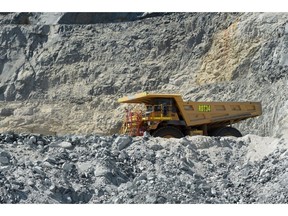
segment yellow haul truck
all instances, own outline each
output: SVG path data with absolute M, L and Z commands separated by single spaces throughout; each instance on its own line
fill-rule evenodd
M 258 116 L 262 114 L 261 102 L 184 102 L 180 94 L 150 94 L 145 92 L 136 95 L 124 97 L 119 99 L 118 102 L 121 103 L 142 104 L 144 109 L 132 110 L 126 109 L 126 114 L 120 133 L 132 136 L 141 136 L 146 132 L 150 133 L 152 136 L 169 138 L 171 137 L 180 138 L 187 135 L 198 135 L 221 136 L 230 136 L 241 137 L 242 135 L 239 131 L 231 126 L 233 124 L 246 119 Z

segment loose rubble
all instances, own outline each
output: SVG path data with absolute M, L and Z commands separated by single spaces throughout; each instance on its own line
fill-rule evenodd
M 241 138 L 227 137 L 208 137 L 202 136 L 186 137 L 179 139 L 169 139 L 149 137 L 138 137 L 134 138 L 116 135 L 110 136 L 89 135 L 85 136 L 61 136 L 63 137 L 22 134 L 6 133 L 0 135 L 0 203 L 7 203 L 287 203 L 287 198 L 288 156 L 288 140 L 248 135 Z

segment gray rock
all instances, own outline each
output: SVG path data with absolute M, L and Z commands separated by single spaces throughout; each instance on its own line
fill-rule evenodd
M 119 155 L 119 157 L 118 155 L 119 159 L 128 159 L 129 157 L 129 156 L 125 150 L 122 150 Z
M 30 186 L 34 186 L 35 184 L 35 180 L 33 179 L 28 179 L 27 184 Z
M 157 196 L 154 194 L 147 194 L 145 198 L 146 198 L 146 203 L 148 203 L 152 204 L 156 203 L 157 199 Z
M 41 141 L 37 141 L 37 145 L 43 146 L 44 144 L 44 142 L 40 140 Z
M 94 169 L 94 173 L 95 177 L 99 177 L 104 176 L 108 173 L 111 172 L 109 171 L 111 170 L 106 167 L 100 164 L 97 164 Z
M 45 176 L 45 172 L 41 170 L 43 169 L 42 168 L 38 166 L 34 166 L 36 167 L 33 167 L 33 170 L 34 172 L 43 176 Z
M 48 161 L 44 161 L 42 164 L 43 167 L 53 168 L 54 166 L 50 163 Z
M 9 158 L 4 156 L 0 156 L 0 164 L 3 165 L 8 165 L 9 163 Z
M 29 139 L 28 143 L 29 145 L 36 144 L 37 140 L 38 139 L 34 136 L 31 136 Z
M 101 147 L 108 147 L 109 145 L 109 143 L 105 141 L 101 141 L 100 144 Z
M 77 167 L 79 171 L 80 172 L 84 173 L 89 171 L 89 170 L 91 167 L 91 162 L 86 162 L 82 163 L 77 163 Z
M 70 149 L 74 147 L 73 146 L 70 142 L 64 141 L 62 142 L 53 142 L 49 144 L 49 147 L 57 147 L 66 149 Z
M 62 165 L 62 169 L 67 172 L 71 172 L 75 166 L 76 165 L 66 162 Z
M 45 185 L 50 187 L 51 185 L 52 184 L 50 179 L 46 178 L 44 180 Z
M 49 188 L 50 191 L 55 191 L 56 187 L 55 183 L 54 185 L 53 183 Z
M 48 156 L 44 158 L 43 161 L 43 162 L 46 161 L 50 163 L 51 164 L 57 164 L 57 161 L 54 157 Z
M 147 180 L 147 174 L 145 173 L 143 174 L 142 174 L 138 177 L 135 179 L 138 181 Z
M 144 138 L 148 138 L 151 137 L 151 136 L 149 132 L 145 131 L 143 135 Z
M 67 149 L 71 149 L 73 147 L 71 143 L 69 142 L 63 141 L 65 142 L 60 142 L 62 143 L 58 144 L 59 147 Z
M 285 34 L 288 34 L 288 23 L 286 23 L 285 28 Z
M 212 195 L 216 195 L 217 192 L 215 188 L 211 188 L 211 193 Z
M 152 150 L 157 151 L 164 149 L 162 148 L 164 147 L 158 144 L 154 144 L 156 145 L 152 145 L 151 148 Z
M 123 203 L 123 200 L 120 198 L 115 198 L 114 200 L 114 204 L 119 204 Z
M 7 117 L 13 115 L 13 111 L 15 111 L 11 108 L 3 108 L 1 109 L 0 110 L 0 116 L 2 116 Z
M 9 160 L 11 157 L 11 156 L 8 152 L 2 151 L 1 153 L 0 151 L 0 156 L 3 157 L 7 157 Z
M 114 142 L 114 146 L 115 145 L 117 146 L 119 151 L 120 151 L 128 147 L 132 140 L 131 137 L 127 136 L 120 136 L 116 138 Z

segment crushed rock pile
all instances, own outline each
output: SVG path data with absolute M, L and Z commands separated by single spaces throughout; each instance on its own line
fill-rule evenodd
M 287 203 L 288 151 L 288 140 L 248 135 L 240 138 L 222 137 L 189 136 L 179 139 L 168 139 L 149 137 L 107 136 L 92 135 L 80 136 L 64 136 L 60 137 L 26 134 L 5 133 L 0 135 L 0 203 Z

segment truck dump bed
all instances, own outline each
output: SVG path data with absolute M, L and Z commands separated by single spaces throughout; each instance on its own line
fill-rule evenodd
M 176 105 L 181 115 L 187 126 L 210 125 L 216 126 L 219 125 L 226 125 L 236 123 L 243 120 L 261 115 L 262 113 L 261 102 L 190 102 L 184 102 L 180 94 L 150 94 L 145 92 L 134 95 L 125 97 L 119 99 L 118 102 L 123 103 L 134 103 L 153 104 L 153 99 L 164 98 L 170 98 L 174 99 Z
M 180 105 L 182 103 L 184 104 L 179 106 L 179 109 L 188 127 L 189 126 L 204 125 L 204 124 L 216 126 L 219 125 L 226 125 L 236 123 L 240 121 L 248 118 L 255 117 L 261 115 L 262 111 L 260 102 L 184 102 L 179 101 Z
M 126 97 L 120 98 L 117 102 L 124 103 L 145 104 L 146 108 L 146 111 L 134 112 L 127 112 L 126 119 L 123 124 L 123 131 L 129 131 L 134 135 L 142 134 L 145 130 L 153 134 L 153 136 L 172 137 L 181 137 L 184 135 L 190 134 L 217 135 L 226 135 L 241 136 L 241 133 L 234 128 L 232 130 L 231 125 L 240 121 L 250 118 L 258 116 L 262 114 L 261 102 L 194 102 L 192 101 L 184 102 L 180 94 L 150 94 L 146 92 Z M 229 129 L 222 129 L 230 125 Z M 135 130 L 136 132 L 131 132 Z

